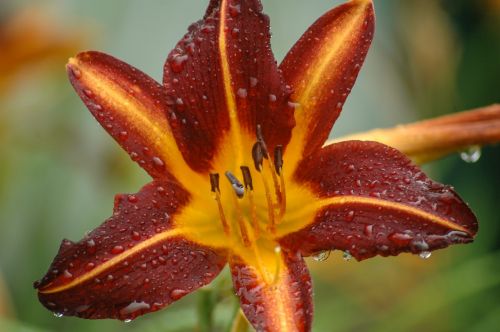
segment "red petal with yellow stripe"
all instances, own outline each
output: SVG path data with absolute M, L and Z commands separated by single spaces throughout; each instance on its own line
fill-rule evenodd
M 145 313 L 157 310 L 163 307 L 206 284 L 216 277 L 225 264 L 225 260 L 214 251 L 183 239 L 181 230 L 173 227 L 173 222 L 184 206 L 189 203 L 190 196 L 175 182 L 159 180 L 147 185 L 135 195 L 116 195 L 114 213 L 107 221 L 76 243 L 66 240 L 62 242 L 59 252 L 45 276 L 35 284 L 41 302 L 50 310 L 59 314 L 97 319 L 104 318 L 132 319 Z
M 103 127 L 129 154 L 134 160 L 154 178 L 166 178 L 170 171 L 177 179 L 181 180 L 185 177 L 193 179 L 188 175 L 191 171 L 184 161 L 178 147 L 167 120 L 167 115 L 170 111 L 170 101 L 161 85 L 148 76 L 137 69 L 113 57 L 99 52 L 91 51 L 78 54 L 75 58 L 71 58 L 67 66 L 69 77 L 76 91 L 93 115 Z
M 307 187 L 318 196 L 319 208 L 313 222 L 307 227 L 284 237 L 280 243 L 284 246 L 295 248 L 307 256 L 319 251 L 335 249 L 347 250 L 359 260 L 378 255 L 396 255 L 402 252 L 420 253 L 445 247 L 451 244 L 471 242 L 477 231 L 477 221 L 470 209 L 451 188 L 431 180 L 403 154 L 392 148 L 376 142 L 348 141 L 334 144 L 320 150 L 302 161 L 296 174 L 296 181 Z
M 310 331 L 312 323 L 313 309 L 311 279 L 306 265 L 300 253 L 281 252 L 282 266 L 277 270 L 273 280 L 269 282 L 261 275 L 257 269 L 236 258 L 231 264 L 231 270 L 235 290 L 240 299 L 241 307 L 247 318 L 257 331 L 275 332 L 286 331 L 294 332 L 305 331 Z
M 262 8 L 260 1 L 214 0 L 210 4 L 203 20 L 194 23 L 184 37 L 170 54 L 164 68 L 164 84 L 169 94 L 175 101 L 175 110 L 168 119 L 179 142 L 190 143 L 180 145 L 183 154 L 191 167 L 199 172 L 208 171 L 213 167 L 213 160 L 221 148 L 226 138 L 229 143 L 223 147 L 232 151 L 235 159 L 242 163 L 241 153 L 249 154 L 255 136 L 256 124 L 262 125 L 267 144 L 272 148 L 278 144 L 287 145 L 294 122 L 293 113 L 294 105 L 288 102 L 288 95 L 270 47 L 269 18 L 261 12 Z
M 292 99 L 299 105 L 296 110 L 295 117 L 297 124 L 294 129 L 291 144 L 292 150 L 287 152 L 287 159 L 293 162 L 298 162 L 303 154 L 306 155 L 321 147 L 327 138 L 333 125 L 340 113 L 343 105 L 353 86 L 367 53 L 373 37 L 374 27 L 374 16 L 373 5 L 370 0 L 353 0 L 332 9 L 316 21 L 304 34 L 288 53 L 280 66 L 286 81 L 293 89 Z

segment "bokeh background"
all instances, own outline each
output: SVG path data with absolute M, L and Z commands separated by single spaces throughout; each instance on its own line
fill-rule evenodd
M 32 331 L 197 331 L 197 309 L 200 293 L 191 294 L 165 310 L 145 316 L 129 324 L 117 321 L 86 321 L 73 318 L 56 318 L 38 303 L 32 282 L 43 275 L 56 252 L 61 238 L 77 240 L 104 220 L 111 212 L 114 193 L 135 192 L 148 178 L 105 133 L 87 111 L 67 81 L 64 67 L 66 60 L 80 50 L 93 49 L 113 54 L 160 80 L 165 57 L 190 24 L 202 16 L 208 0 L 37 0 L 0 0 L 0 332 Z M 427 261 L 409 254 L 393 258 L 375 258 L 361 263 L 343 261 L 341 253 L 334 253 L 324 262 L 309 261 L 315 284 L 315 310 L 314 331 L 498 331 L 500 326 L 500 151 L 499 146 L 483 148 L 481 160 L 473 164 L 464 163 L 457 154 L 423 167 L 434 179 L 454 185 L 480 219 L 480 231 L 475 243 L 436 252 Z M 376 127 L 383 127 L 500 102 L 500 0 L 375 0 L 377 15 L 377 33 L 365 65 L 332 135 L 337 136 Z M 340 2 L 331 0 L 264 0 L 265 11 L 271 16 L 274 51 L 279 62 L 307 27 L 326 10 Z M 236 302 L 228 286 L 227 275 L 217 281 L 216 331 L 225 331 Z

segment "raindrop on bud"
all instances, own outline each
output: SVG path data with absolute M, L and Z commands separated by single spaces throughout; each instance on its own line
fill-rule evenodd
M 467 148 L 460 153 L 460 156 L 462 160 L 468 163 L 474 163 L 478 161 L 480 159 L 481 155 L 481 150 L 480 146 L 475 145 Z

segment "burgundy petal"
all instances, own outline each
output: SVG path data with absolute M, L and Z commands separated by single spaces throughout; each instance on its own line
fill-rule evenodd
M 55 313 L 86 318 L 103 318 L 132 319 L 142 314 L 160 309 L 196 289 L 210 282 L 220 272 L 226 260 L 213 251 L 184 239 L 181 230 L 174 227 L 173 221 L 190 199 L 186 191 L 175 182 L 155 181 L 142 188 L 136 195 L 117 195 L 113 216 L 78 242 L 63 241 L 57 255 L 47 273 L 35 286 L 38 290 L 39 299 L 47 308 Z
M 191 167 L 201 172 L 210 170 L 213 160 L 220 148 L 221 143 L 226 134 L 231 136 L 230 141 L 237 156 L 246 146 L 242 140 L 255 136 L 256 125 L 261 123 L 266 141 L 271 148 L 278 144 L 286 145 L 290 137 L 291 128 L 294 124 L 293 105 L 288 105 L 288 96 L 270 47 L 269 18 L 261 12 L 262 8 L 260 1 L 219 0 L 211 1 L 203 20 L 197 22 L 191 25 L 188 32 L 169 55 L 164 68 L 164 84 L 170 96 L 176 101 L 175 111 L 169 114 L 169 121 L 180 144 L 180 149 Z
M 348 141 L 334 144 L 320 150 L 303 161 L 297 169 L 296 181 L 308 187 L 318 195 L 318 199 L 324 203 L 309 226 L 282 239 L 281 245 L 298 249 L 305 255 L 310 255 L 318 251 L 336 249 L 347 250 L 358 259 L 363 259 L 378 255 L 396 255 L 402 252 L 419 253 L 445 247 L 454 243 L 466 243 L 472 241 L 477 231 L 477 221 L 470 209 L 451 188 L 431 180 L 403 154 L 392 148 L 376 142 Z

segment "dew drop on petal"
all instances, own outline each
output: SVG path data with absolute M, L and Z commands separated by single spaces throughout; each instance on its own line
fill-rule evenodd
M 238 89 L 237 93 L 238 97 L 242 98 L 243 99 L 247 97 L 248 93 L 246 89 L 242 88 Z
M 182 55 L 179 54 L 175 55 L 169 60 L 170 66 L 172 70 L 174 73 L 178 73 L 182 72 L 185 66 L 185 64 L 188 59 L 188 55 L 186 54 Z
M 124 247 L 120 245 L 116 245 L 118 246 L 113 247 L 111 251 L 111 253 L 115 255 L 118 254 L 122 253 L 124 251 Z
M 320 262 L 324 261 L 328 259 L 330 255 L 330 251 L 326 250 L 327 251 L 321 251 L 317 253 L 312 256 L 315 261 Z
M 152 158 L 153 165 L 156 170 L 161 171 L 165 170 L 165 165 L 162 159 L 156 156 Z
M 467 148 L 461 152 L 460 151 L 460 156 L 462 160 L 468 163 L 474 163 L 478 161 L 480 159 L 481 155 L 481 147 L 479 146 L 475 145 Z
M 429 251 L 423 251 L 419 254 L 420 258 L 425 259 L 426 259 L 430 258 L 432 253 Z
M 120 310 L 120 314 L 123 315 L 128 315 L 140 310 L 145 310 L 150 309 L 150 305 L 147 303 L 143 301 L 137 302 L 138 301 L 133 301 L 128 305 Z
M 177 300 L 181 298 L 187 294 L 188 292 L 186 290 L 180 289 L 174 289 L 170 292 L 170 296 L 172 300 Z
M 122 321 L 125 323 L 129 323 L 133 320 L 129 318 Z

